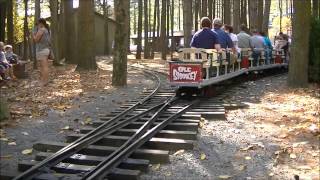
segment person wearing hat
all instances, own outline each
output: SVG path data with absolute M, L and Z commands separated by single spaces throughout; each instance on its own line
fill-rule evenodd
M 15 79 L 16 78 L 13 73 L 12 65 L 7 61 L 4 51 L 4 43 L 2 42 L 0 42 L 0 75 L 2 80 L 10 80 L 10 78 Z M 5 76 L 6 73 L 9 73 L 10 76 L 10 77 L 8 77 Z
M 225 49 L 230 48 L 231 48 L 234 53 L 236 54 L 236 52 L 237 52 L 229 35 L 223 30 L 222 29 L 223 24 L 222 23 L 221 19 L 217 18 L 216 17 L 213 21 L 213 26 L 215 27 L 211 30 L 216 33 L 221 46 L 221 48 Z
M 203 17 L 200 21 L 201 25 L 201 29 L 196 32 L 192 38 L 190 45 L 191 47 L 196 48 L 212 49 L 214 48 L 218 50 L 220 50 L 220 45 L 218 39 L 217 34 L 212 31 L 211 30 L 211 22 L 209 18 L 207 17 Z

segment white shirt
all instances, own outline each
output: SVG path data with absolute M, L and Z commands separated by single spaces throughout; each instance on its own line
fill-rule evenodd
M 239 54 L 241 50 L 240 49 L 238 46 L 238 39 L 237 35 L 233 33 L 229 33 L 229 35 L 231 39 L 233 42 L 234 46 L 236 49 Z

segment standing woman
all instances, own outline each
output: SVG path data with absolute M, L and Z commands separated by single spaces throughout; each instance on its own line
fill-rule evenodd
M 50 52 L 50 33 L 49 26 L 44 18 L 40 18 L 37 23 L 37 25 L 36 29 L 33 33 L 33 38 L 36 44 L 36 58 L 37 60 L 40 64 L 40 73 L 41 85 L 45 87 L 48 83 L 49 73 L 48 60 Z

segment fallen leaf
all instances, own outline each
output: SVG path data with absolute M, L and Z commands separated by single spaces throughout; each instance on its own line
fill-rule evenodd
M 246 165 L 240 165 L 238 168 L 239 171 L 242 171 L 246 169 Z
M 12 155 L 3 155 L 5 156 L 0 156 L 0 159 L 8 159 L 12 157 Z
M 201 160 L 205 160 L 206 159 L 206 155 L 203 153 L 201 153 L 200 158 Z
M 172 155 L 176 156 L 181 154 L 185 152 L 185 150 L 183 149 L 181 149 L 177 151 Z
M 292 153 L 290 155 L 291 160 L 292 159 L 296 159 L 297 158 L 296 154 Z
M 160 168 L 160 164 L 157 164 L 155 165 L 151 168 L 155 171 L 159 170 Z
M 62 130 L 71 130 L 70 126 L 66 126 L 62 128 L 60 129 Z
M 274 176 L 274 173 L 269 173 L 269 176 Z
M 17 145 L 16 142 L 9 142 L 8 145 L 11 145 L 16 146 Z
M 32 154 L 33 150 L 32 148 L 30 149 L 26 149 L 22 151 L 22 154 L 26 155 L 31 154 Z
M 301 166 L 298 166 L 297 169 L 304 170 L 309 170 L 313 169 L 309 166 L 305 165 Z
M 28 136 L 30 134 L 26 132 L 21 132 L 23 135 Z
M 233 176 L 227 175 L 219 175 L 219 177 L 218 175 L 219 179 L 228 179 L 232 177 Z
M 9 141 L 9 139 L 7 138 L 0 138 L 1 141 Z
M 251 160 L 251 157 L 250 156 L 246 156 L 245 159 L 247 160 Z

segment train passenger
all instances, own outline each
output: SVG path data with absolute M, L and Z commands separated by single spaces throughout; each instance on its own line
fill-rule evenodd
M 260 34 L 263 38 L 265 44 L 266 50 L 265 48 L 265 53 L 266 63 L 269 64 L 270 64 L 270 60 L 272 56 L 272 52 L 273 48 L 271 41 L 267 35 L 265 34 L 267 33 L 261 32 L 260 33 Z
M 220 41 L 221 48 L 225 49 L 230 48 L 231 48 L 234 53 L 236 54 L 236 50 L 230 37 L 226 32 L 222 30 L 222 24 L 223 26 L 221 19 L 217 18 L 216 17 L 213 21 L 213 25 L 214 27 L 212 31 L 216 33 L 218 37 L 219 43 Z
M 230 25 L 226 25 L 228 24 L 224 25 L 224 29 L 225 31 L 230 37 L 232 41 L 234 46 L 237 51 L 238 55 L 240 52 L 240 50 L 238 46 L 238 39 L 237 35 L 233 33 L 233 27 Z
M 211 31 L 211 22 L 209 18 L 207 17 L 203 17 L 200 22 L 201 24 L 201 29 L 196 32 L 192 38 L 190 45 L 191 47 L 196 48 L 212 49 L 214 48 L 218 50 L 220 50 L 220 45 L 218 39 L 217 34 Z
M 241 48 L 250 48 L 250 37 L 251 37 L 247 32 L 246 34 L 247 29 L 246 25 L 242 24 L 240 27 L 240 31 L 238 35 L 237 34 L 238 40 L 238 47 Z
M 261 55 L 261 49 L 264 49 L 265 47 L 264 41 L 262 37 L 261 37 L 259 33 L 256 29 L 252 31 L 253 36 L 251 37 L 250 38 L 250 46 L 252 50 L 252 56 L 254 60 L 254 65 L 258 65 L 259 56 Z

